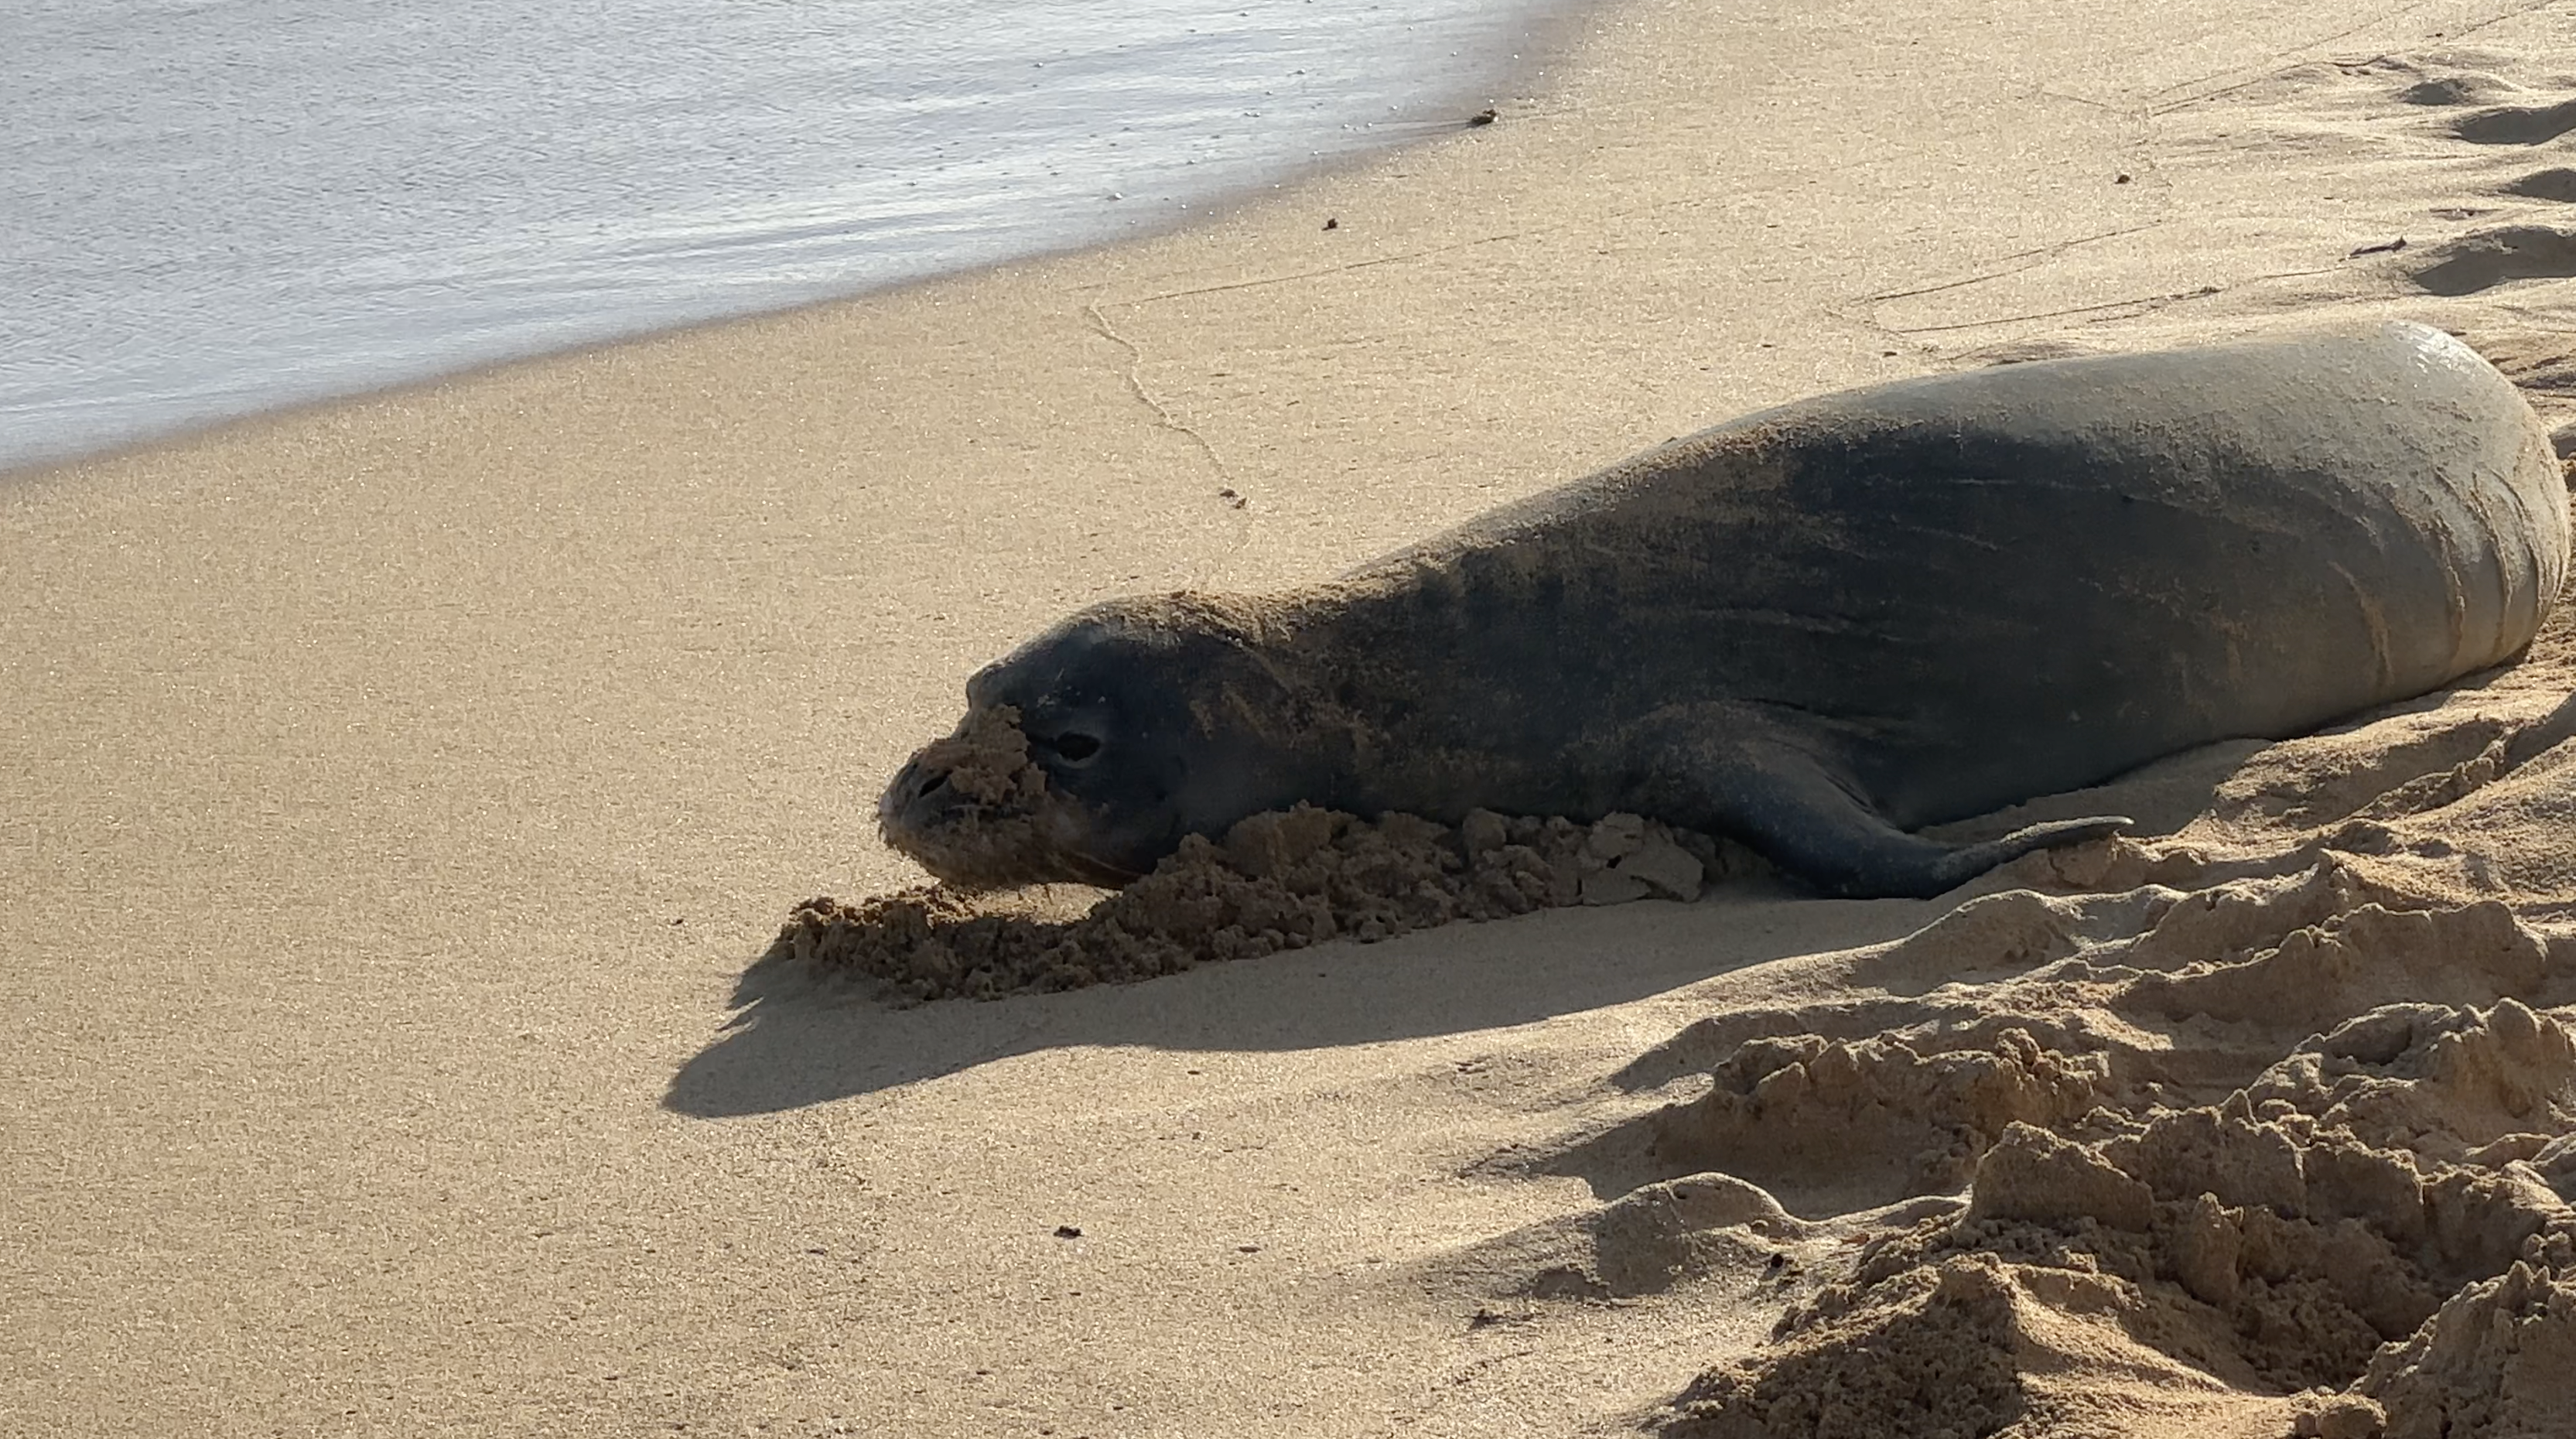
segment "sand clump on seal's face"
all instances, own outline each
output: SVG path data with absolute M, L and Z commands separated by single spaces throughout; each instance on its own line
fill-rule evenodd
M 2421 325 L 2391 325 L 2195 351 L 2037 363 L 1917 380 L 1799 403 L 1690 436 L 1324 583 L 1269 596 L 1186 595 L 1110 602 L 1080 613 L 973 677 L 958 745 L 999 757 L 1016 727 L 1026 760 L 1010 784 L 971 792 L 935 745 L 896 777 L 878 811 L 887 841 L 961 883 L 1126 882 L 1197 837 L 1300 801 L 1370 817 L 1399 811 L 1454 825 L 1471 809 L 1591 820 L 1620 811 L 1742 840 L 1790 873 L 1842 895 L 1933 895 L 2020 853 L 2113 833 L 2116 817 L 2061 821 L 1957 848 L 1911 831 L 2102 780 L 2208 740 L 2294 735 L 2505 661 L 2531 640 L 2567 571 L 2567 499 L 2546 431 L 2508 382 L 2457 340 Z
M 944 823 L 910 836 L 911 851 L 925 866 L 964 890 L 1014 886 L 1033 864 L 1060 878 L 1113 882 L 1121 876 L 1097 870 L 1067 838 L 1079 836 L 1080 816 L 1069 812 L 1061 792 L 1050 787 L 1045 771 L 1032 761 L 1018 712 L 1008 705 L 972 710 L 954 733 L 922 748 L 909 768 L 929 777 L 917 783 L 944 802 Z

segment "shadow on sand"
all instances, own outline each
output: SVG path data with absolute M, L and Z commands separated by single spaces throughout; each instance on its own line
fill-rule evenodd
M 764 957 L 743 973 L 726 1031 L 676 1073 L 664 1106 L 698 1118 L 774 1112 L 876 1092 L 1008 1057 L 1058 1047 L 1131 1045 L 1206 1051 L 1297 1050 L 1503 1027 L 1626 1002 L 1783 957 L 1884 942 L 1916 929 L 1947 908 L 1942 902 L 1805 900 L 1770 890 L 1717 890 L 1696 904 L 1645 902 L 1608 909 L 1551 911 L 1494 923 L 1453 925 L 1369 945 L 1339 942 L 1138 983 L 980 1002 L 953 1000 L 894 1010 L 778 954 Z

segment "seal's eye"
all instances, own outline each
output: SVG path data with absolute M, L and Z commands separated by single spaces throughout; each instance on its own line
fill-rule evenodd
M 1054 737 L 1047 742 L 1063 760 L 1070 764 L 1079 765 L 1086 763 L 1096 756 L 1103 745 L 1097 737 L 1077 731 L 1070 731 Z

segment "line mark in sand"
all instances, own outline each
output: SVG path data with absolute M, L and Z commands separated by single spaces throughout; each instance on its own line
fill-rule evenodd
M 2035 320 L 2060 318 L 2130 309 L 2150 312 L 2175 303 L 2206 298 L 2268 282 L 2334 273 L 2340 264 L 2250 275 L 2224 285 L 2212 284 L 2189 290 L 2135 297 L 2046 311 L 2021 313 L 1933 325 L 1898 328 L 1879 326 L 1890 334 L 1906 336 L 1959 331 Z
M 2434 38 L 2446 39 L 2454 44 L 2478 32 L 2538 10 L 2547 9 L 2559 4 L 2562 0 L 2525 0 L 2525 3 L 2510 5 L 2483 19 L 2450 29 L 2447 33 L 2437 32 Z
M 2062 90 L 2042 84 L 2034 92 L 2044 97 L 2067 103 L 2086 106 L 2128 119 L 2141 120 L 2147 118 L 2147 112 L 2140 106 L 2096 99 Z
M 1308 270 L 1146 294 L 1108 303 L 1139 306 L 1163 301 L 1258 288 L 1320 278 L 1441 255 L 1523 238 L 1566 226 L 1553 226 L 1534 231 L 1516 231 Z
M 2151 231 L 2166 223 L 2158 221 L 2078 237 L 2008 254 L 1998 258 L 1997 267 L 1958 279 L 1914 288 L 1870 294 L 1849 302 L 1856 304 L 1874 304 L 1932 294 L 1966 287 L 2024 272 L 2048 260 L 2057 258 L 2077 248 L 2104 240 Z M 2014 265 L 2010 262 L 2023 260 L 2031 263 Z
M 1902 336 L 1959 331 L 2032 320 L 2067 317 L 2115 310 L 2139 308 L 2151 309 L 2186 300 L 2209 297 L 2222 292 L 2222 286 L 2208 285 L 2192 290 L 2137 297 L 2040 312 L 2029 312 L 1935 325 L 1898 328 L 1891 331 Z
M 1246 548 L 1252 536 L 1251 525 L 1242 512 L 1247 508 L 1241 485 L 1216 449 L 1203 434 L 1183 420 L 1144 385 L 1141 374 L 1143 348 L 1119 331 L 1107 318 L 1104 305 L 1130 302 L 1090 302 L 1083 304 L 1083 312 L 1097 333 L 1124 349 L 1127 359 L 1122 373 L 1128 389 L 1153 415 L 1157 426 L 1183 435 L 1204 455 L 1221 487 L 1215 492 L 1227 508 L 1234 539 L 1222 552 L 1202 555 L 1202 562 L 1190 575 L 1191 586 L 1208 584 L 1213 566 Z
M 1122 373 L 1129 391 L 1153 413 L 1157 425 L 1185 436 L 1204 454 L 1219 478 L 1232 487 L 1234 477 L 1221 457 L 1203 435 L 1180 419 L 1171 408 L 1154 396 L 1143 383 L 1139 372 L 1143 356 L 1142 348 L 1115 328 L 1106 317 L 1102 303 L 1090 301 L 1082 307 L 1096 332 L 1126 351 L 1127 361 Z
M 1206 285 L 1152 292 L 1107 303 L 1138 306 L 1171 300 L 1293 283 L 1471 250 L 1494 244 L 1540 238 L 1577 229 L 1599 230 L 1610 223 L 1678 211 L 1701 209 L 1714 205 L 1791 198 L 1806 175 L 1800 171 L 1783 170 L 1741 177 L 1725 196 L 1696 195 L 1638 207 L 1608 210 L 1557 223 L 1530 227 L 1329 266 Z M 1074 293 L 1108 287 L 1106 281 L 1074 288 Z M 1344 230 L 1337 217 L 1332 229 Z

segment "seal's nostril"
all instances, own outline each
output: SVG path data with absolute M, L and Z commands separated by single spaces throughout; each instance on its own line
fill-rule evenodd
M 1078 732 L 1068 732 L 1057 737 L 1051 742 L 1053 747 L 1062 758 L 1071 762 L 1080 763 L 1094 756 L 1101 749 L 1101 741 L 1093 736 Z
M 915 796 L 925 798 L 943 788 L 947 784 L 948 774 L 944 771 L 929 776 L 919 785 Z

